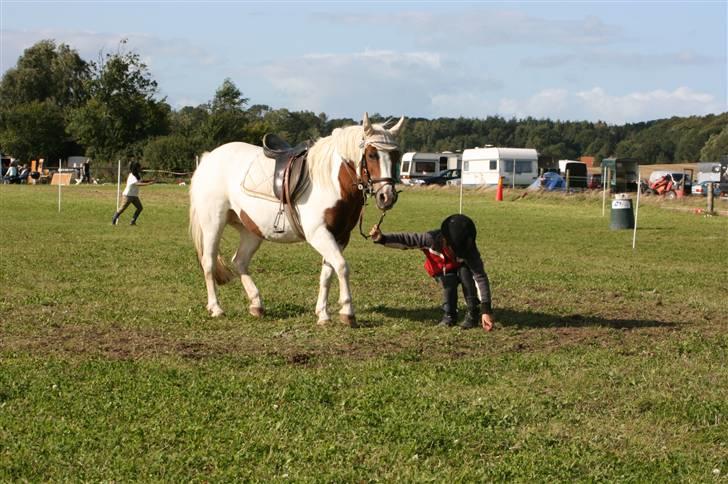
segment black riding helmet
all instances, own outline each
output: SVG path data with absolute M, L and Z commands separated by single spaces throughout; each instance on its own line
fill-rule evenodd
M 477 251 L 476 241 L 477 231 L 474 222 L 467 216 L 460 214 L 454 214 L 446 218 L 441 225 L 441 233 L 448 243 L 457 257 L 467 259 L 474 255 Z

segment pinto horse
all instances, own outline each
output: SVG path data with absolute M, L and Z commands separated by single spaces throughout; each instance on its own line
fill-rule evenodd
M 239 244 L 232 262 L 249 300 L 249 314 L 259 317 L 265 313 L 260 293 L 249 273 L 249 262 L 264 240 L 281 243 L 308 242 L 323 258 L 318 297 L 315 309 L 319 325 L 330 321 L 327 302 L 331 278 L 334 272 L 339 280 L 340 321 L 354 327 L 356 323 L 349 281 L 349 267 L 342 253 L 349 241 L 351 232 L 360 219 L 367 196 L 372 196 L 382 213 L 392 208 L 397 200 L 393 174 L 400 160 L 400 152 L 396 138 L 404 122 L 404 116 L 391 128 L 371 123 L 366 112 L 361 125 L 337 128 L 329 136 L 318 139 L 308 150 L 302 177 L 308 182 L 302 192 L 288 206 L 281 225 L 282 203 L 273 197 L 262 195 L 249 188 L 255 170 L 273 165 L 274 160 L 267 158 L 262 147 L 240 142 L 227 143 L 204 155 L 192 178 L 190 192 L 190 232 L 204 275 L 208 298 L 207 309 L 214 318 L 223 314 L 217 295 L 217 286 L 235 278 L 235 273 L 219 256 L 219 243 L 225 226 L 230 223 L 239 233 Z

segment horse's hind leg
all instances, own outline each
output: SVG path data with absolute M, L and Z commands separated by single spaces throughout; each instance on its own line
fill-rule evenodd
M 249 268 L 249 262 L 261 244 L 262 240 L 240 225 L 236 225 L 240 235 L 240 241 L 239 246 L 233 259 L 233 263 L 240 275 L 240 279 L 250 303 L 249 308 L 249 313 L 254 316 L 259 317 L 263 316 L 264 312 L 264 308 L 259 291 L 248 272 Z
M 202 228 L 203 248 L 202 254 L 200 260 L 204 275 L 208 297 L 207 309 L 213 317 L 221 316 L 224 312 L 220 306 L 217 296 L 217 287 L 215 275 L 220 238 L 224 229 L 225 223 L 223 218 L 222 223 L 215 221 Z

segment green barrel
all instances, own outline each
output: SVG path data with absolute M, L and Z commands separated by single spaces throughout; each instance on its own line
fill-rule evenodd
M 617 194 L 612 201 L 610 229 L 614 230 L 625 229 L 633 229 L 635 225 L 634 213 L 633 209 L 632 200 L 624 194 Z

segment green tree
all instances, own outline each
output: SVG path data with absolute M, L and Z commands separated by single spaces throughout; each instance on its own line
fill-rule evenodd
M 176 134 L 154 138 L 145 144 L 143 155 L 145 165 L 152 169 L 185 172 L 190 172 L 194 170 L 195 166 L 195 157 L 199 154 L 198 149 L 193 140 L 180 134 Z
M 65 134 L 63 110 L 50 100 L 26 102 L 13 107 L 4 111 L 2 116 L 4 128 L 0 130 L 0 144 L 4 152 L 10 153 L 15 157 L 25 161 L 42 158 L 49 160 L 54 160 L 61 157 L 70 150 Z
M 717 162 L 724 156 L 728 155 L 728 126 L 725 126 L 722 131 L 710 137 L 703 147 L 700 153 L 700 160 L 707 162 Z
M 243 108 L 249 100 L 243 97 L 241 92 L 230 79 L 225 79 L 223 83 L 216 91 L 214 98 L 209 104 L 209 115 L 201 127 L 201 137 L 205 149 L 211 149 L 225 143 L 236 141 L 254 142 L 246 128 L 248 124 L 248 117 Z
M 57 45 L 51 40 L 43 40 L 25 50 L 15 66 L 7 71 L 0 82 L 0 143 L 3 151 L 23 160 L 42 158 L 52 160 L 83 152 L 65 133 L 66 118 L 72 109 L 82 104 L 87 97 L 87 83 L 90 77 L 90 65 L 80 58 L 76 51 L 64 44 Z
M 157 84 L 151 77 L 147 67 L 136 53 L 122 51 L 125 42 L 122 42 L 119 51 L 113 54 L 107 54 L 101 65 L 95 66 L 95 77 L 90 83 L 90 98 L 84 105 L 72 111 L 69 117 L 68 130 L 80 143 L 87 147 L 87 155 L 98 159 L 107 160 L 117 157 L 128 158 L 141 156 L 143 145 L 148 138 L 168 133 L 170 108 L 164 101 L 156 100 Z
M 56 45 L 53 40 L 42 40 L 25 50 L 23 54 L 18 60 L 16 67 L 9 69 L 3 76 L 0 86 L 0 107 L 7 108 L 35 101 L 50 101 L 63 109 L 81 105 L 87 97 L 87 83 L 91 75 L 91 65 L 81 59 L 77 52 L 65 44 Z

